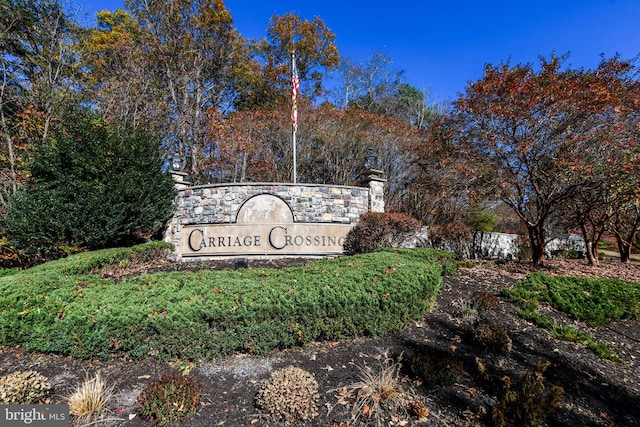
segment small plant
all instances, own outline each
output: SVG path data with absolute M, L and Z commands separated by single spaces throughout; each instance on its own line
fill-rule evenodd
M 459 382 L 463 379 L 464 371 L 461 364 L 456 358 L 444 351 L 435 350 L 430 351 L 414 355 L 411 360 L 411 368 L 412 372 L 426 383 L 430 385 L 449 386 Z
M 473 300 L 465 299 L 462 298 L 455 302 L 457 306 L 457 316 L 468 322 L 475 322 L 479 315 L 477 306 Z
M 476 264 L 474 261 L 468 260 L 460 260 L 455 262 L 457 268 L 475 268 Z
M 475 291 L 471 296 L 471 301 L 478 309 L 486 311 L 494 311 L 498 309 L 500 305 L 500 301 L 498 297 L 488 292 L 482 291 Z
M 482 347 L 497 352 L 504 352 L 502 353 L 510 352 L 512 348 L 512 341 L 503 326 L 485 323 L 481 323 L 474 328 L 473 333 L 473 341 Z
M 609 360 L 617 363 L 621 363 L 622 361 L 618 355 L 610 349 L 606 343 L 599 341 L 594 341 L 593 339 L 589 339 L 586 344 L 588 349 L 589 349 L 600 358 Z
M 538 363 L 535 369 L 524 374 L 520 392 L 513 391 L 511 387 L 511 379 L 508 375 L 502 378 L 505 385 L 505 391 L 504 395 L 493 409 L 492 417 L 496 426 L 502 427 L 510 423 L 517 426 L 528 427 L 534 427 L 562 402 L 561 395 L 564 391 L 562 387 L 552 386 L 547 392 L 544 382 L 543 373 L 551 363 Z
M 265 382 L 256 397 L 256 403 L 273 417 L 278 420 L 283 419 L 287 422 L 310 420 L 317 413 L 317 403 L 319 398 L 317 382 L 312 374 L 300 368 L 292 366 L 288 366 L 273 373 L 270 379 Z
M 163 376 L 150 382 L 141 393 L 137 400 L 139 411 L 142 415 L 156 421 L 161 425 L 167 424 L 175 420 L 181 420 L 193 414 L 200 403 L 204 390 L 202 384 L 193 378 L 172 373 Z
M 35 404 L 40 403 L 50 396 L 52 388 L 47 379 L 47 378 L 37 372 L 29 370 L 30 371 L 19 371 L 12 373 L 0 378 L 0 404 Z
M 78 418 L 78 424 L 84 424 L 89 423 L 100 415 L 113 395 L 113 386 L 108 386 L 98 372 L 94 378 L 87 378 L 80 384 L 76 388 L 71 395 L 67 398 L 69 407 L 69 412 Z
M 361 367 L 359 374 L 361 380 L 346 388 L 357 396 L 352 411 L 352 416 L 355 423 L 361 415 L 373 419 L 377 426 L 382 426 L 387 416 L 392 417 L 409 416 L 409 410 L 416 413 L 411 406 L 415 401 L 403 387 L 400 376 L 401 363 L 391 358 L 385 353 L 380 359 L 379 369 L 375 370 L 368 366 Z M 418 416 L 426 415 L 422 410 Z

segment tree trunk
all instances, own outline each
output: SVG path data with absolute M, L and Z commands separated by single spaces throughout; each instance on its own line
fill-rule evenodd
M 629 242 L 625 240 L 620 236 L 616 234 L 616 238 L 620 255 L 620 260 L 622 263 L 626 263 L 630 262 L 631 248 L 631 246 Z
M 585 245 L 585 249 L 586 255 L 588 262 L 588 264 L 594 266 L 599 264 L 598 256 L 597 251 L 597 242 L 594 242 L 589 239 L 588 234 L 586 227 L 582 223 L 581 229 Z
M 545 258 L 544 247 L 545 249 L 545 231 L 542 227 L 538 226 L 528 226 L 529 237 L 532 253 L 532 260 L 534 266 L 539 266 L 543 265 Z

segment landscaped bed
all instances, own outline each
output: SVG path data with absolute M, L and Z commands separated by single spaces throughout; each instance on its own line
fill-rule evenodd
M 436 306 L 424 315 L 404 310 L 395 332 L 384 332 L 379 322 L 365 322 L 359 338 L 317 335 L 324 340 L 304 339 L 314 333 L 289 325 L 293 348 L 269 351 L 243 346 L 229 355 L 208 358 L 184 357 L 199 354 L 192 350 L 172 356 L 168 351 L 149 356 L 157 348 L 149 343 L 146 356 L 130 352 L 122 342 L 119 350 L 114 342 L 95 358 L 86 360 L 25 350 L 26 344 L 16 344 L 17 336 L 30 336 L 28 330 L 10 338 L 10 327 L 3 325 L 4 339 L 12 340 L 0 353 L 0 375 L 32 369 L 48 378 L 53 388 L 50 402 L 63 402 L 76 385 L 98 373 L 116 390 L 103 415 L 102 425 L 147 426 L 150 421 L 142 419 L 136 400 L 150 383 L 167 373 L 187 374 L 202 384 L 203 394 L 195 414 L 173 424 L 189 426 L 235 425 L 285 425 L 284 421 L 275 421 L 256 400 L 266 383 L 281 369 L 291 365 L 307 371 L 318 383 L 317 405 L 306 421 L 293 422 L 288 425 L 351 426 L 379 421 L 383 425 L 493 425 L 502 413 L 507 425 L 524 425 L 522 419 L 514 421 L 514 406 L 505 403 L 507 377 L 513 391 L 522 396 L 521 386 L 524 375 L 538 368 L 542 390 L 529 396 L 541 411 L 533 414 L 542 425 L 615 425 L 628 426 L 639 425 L 640 341 L 637 318 L 632 313 L 598 328 L 577 320 L 540 298 L 536 311 L 558 326 L 570 327 L 607 346 L 621 361 L 602 359 L 583 342 L 561 341 L 546 329 L 520 317 L 515 310 L 522 311 L 522 300 L 512 300 L 503 289 L 518 289 L 531 271 L 529 263 L 471 263 L 443 279 Z M 429 268 L 412 268 L 413 262 L 431 264 L 425 251 L 390 251 L 370 265 L 365 263 L 366 258 L 339 258 L 340 270 L 331 270 L 324 261 L 305 262 L 293 259 L 295 275 L 268 267 L 282 267 L 285 261 L 249 264 L 250 269 L 213 271 L 217 268 L 233 268 L 235 263 L 225 262 L 186 266 L 154 261 L 151 257 L 127 255 L 104 263 L 84 258 L 61 269 L 70 299 L 72 289 L 78 302 L 87 296 L 90 286 L 100 286 L 102 299 L 108 287 L 127 289 L 130 283 L 159 286 L 167 277 L 181 277 L 183 285 L 157 297 L 179 302 L 196 296 L 184 296 L 191 277 L 225 277 L 208 290 L 214 298 L 226 295 L 232 277 L 268 278 L 281 274 L 285 279 L 272 282 L 271 288 L 285 282 L 293 294 L 306 274 L 324 288 L 335 286 L 341 277 L 368 277 L 368 302 L 382 312 L 392 297 L 397 277 L 410 282 L 431 276 Z M 547 278 L 556 274 L 614 277 L 639 282 L 640 267 L 607 262 L 602 267 L 589 267 L 582 261 L 549 261 L 541 271 Z M 1 280 L 14 285 L 32 275 L 38 275 L 40 297 L 29 299 L 33 312 L 45 294 L 50 299 L 52 280 L 43 267 L 31 272 L 18 272 Z M 363 382 L 375 381 L 381 371 L 394 387 L 396 400 L 367 400 Z M 192 331 L 172 331 L 171 347 L 181 351 L 193 346 Z M 162 307 L 149 304 L 145 322 L 152 324 L 170 320 L 170 309 L 163 320 Z M 414 290 L 414 295 L 395 296 L 424 311 L 419 294 Z M 132 313 L 145 301 L 123 298 Z M 359 316 L 365 316 L 367 305 L 346 307 Z M 556 389 L 557 409 L 543 400 Z M 69 317 L 68 308 L 64 315 L 58 313 L 48 327 Z M 322 303 L 303 313 L 324 312 Z M 26 308 L 11 314 L 13 320 Z M 401 257 L 396 265 L 388 258 Z M 367 275 L 357 271 L 366 265 Z M 107 304 L 95 304 L 94 312 Z M 274 331 L 280 322 L 272 322 Z M 85 350 L 84 358 L 92 356 Z

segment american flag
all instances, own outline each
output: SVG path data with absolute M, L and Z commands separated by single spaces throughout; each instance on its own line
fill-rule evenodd
M 297 96 L 299 92 L 300 88 L 300 84 L 298 76 L 297 69 L 295 61 L 295 56 L 293 56 L 292 67 L 292 109 L 291 114 L 292 124 L 295 130 L 297 127 L 298 123 L 297 100 Z

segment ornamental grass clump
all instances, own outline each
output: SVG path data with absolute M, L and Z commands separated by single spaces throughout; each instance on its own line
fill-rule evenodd
M 317 381 L 312 374 L 300 368 L 292 366 L 288 366 L 273 373 L 270 379 L 263 384 L 256 397 L 256 404 L 266 411 L 274 419 L 289 422 L 304 421 L 309 420 L 317 414 L 317 403 L 319 398 Z
M 378 369 L 374 369 L 368 366 L 360 367 L 359 381 L 347 387 L 347 390 L 357 396 L 352 411 L 354 426 L 360 416 L 365 416 L 379 426 L 385 425 L 385 418 L 399 418 L 406 419 L 410 417 L 410 413 L 415 413 L 419 416 L 426 416 L 425 411 L 415 409 L 415 400 L 403 387 L 400 373 L 402 365 L 400 361 L 390 358 L 386 353 L 380 357 Z
M 69 407 L 69 412 L 77 418 L 79 424 L 85 424 L 94 421 L 106 408 L 108 403 L 113 396 L 114 390 L 113 386 L 108 386 L 105 380 L 97 373 L 94 378 L 87 378 L 80 384 L 75 389 L 71 395 L 67 398 Z
M 139 412 L 145 417 L 156 422 L 161 425 L 165 425 L 175 420 L 180 421 L 193 414 L 200 403 L 204 393 L 204 389 L 201 383 L 193 378 L 172 373 L 165 375 L 158 379 L 151 381 L 138 397 L 137 402 Z

